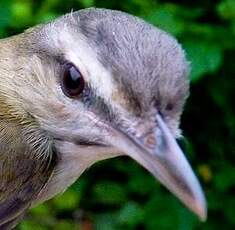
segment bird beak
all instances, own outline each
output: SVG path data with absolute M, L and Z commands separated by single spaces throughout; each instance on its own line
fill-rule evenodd
M 160 115 L 158 114 L 156 118 L 157 126 L 152 134 L 147 137 L 136 137 L 132 134 L 115 129 L 115 134 L 110 138 L 109 136 L 109 143 L 117 148 L 127 155 L 128 155 L 139 163 L 149 171 L 165 186 L 174 194 L 191 210 L 203 221 L 206 219 L 207 211 L 205 198 L 198 180 L 197 179 L 184 155 L 173 136 Z M 151 146 L 147 142 L 151 142 Z

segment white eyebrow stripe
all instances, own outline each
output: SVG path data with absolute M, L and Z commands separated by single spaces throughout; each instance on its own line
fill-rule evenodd
M 110 103 L 113 93 L 117 91 L 117 86 L 116 86 L 111 73 L 100 63 L 95 52 L 87 43 L 82 35 L 83 34 L 76 34 L 76 38 L 70 33 L 66 27 L 57 35 L 58 41 L 54 44 L 63 44 L 63 51 L 66 60 L 71 62 L 77 66 L 83 75 L 86 81 L 106 102 Z

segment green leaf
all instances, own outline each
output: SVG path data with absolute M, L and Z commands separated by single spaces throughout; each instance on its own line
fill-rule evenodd
M 44 204 L 41 204 L 31 209 L 30 212 L 31 213 L 34 215 L 46 216 L 50 214 L 51 212 L 51 210 L 48 204 L 46 203 L 42 203 Z
M 225 198 L 224 203 L 226 208 L 224 210 L 225 215 L 229 222 L 231 222 L 234 226 L 235 224 L 234 212 L 235 202 L 235 198 Z
M 184 29 L 184 25 L 183 21 L 182 21 L 169 11 L 167 7 L 160 7 L 158 8 L 146 17 L 145 18 L 146 20 L 160 28 L 172 34 L 177 35 L 182 33 Z
M 57 222 L 53 229 L 60 230 L 67 230 L 78 229 L 73 221 L 67 220 L 61 220 Z
M 223 0 L 225 1 L 221 1 L 219 5 L 217 7 L 218 14 L 223 18 L 226 19 L 235 19 L 235 1 L 233 0 Z
M 31 229 L 38 230 L 49 230 L 49 228 L 45 227 L 46 226 L 36 224 L 34 220 L 26 220 L 22 222 L 19 227 L 19 230 L 33 230 Z
M 59 16 L 59 15 L 54 12 L 48 12 L 48 13 L 40 15 L 39 16 L 38 18 L 37 16 L 37 22 L 40 23 L 45 23 L 53 20 Z
M 81 194 L 76 193 L 74 190 L 70 189 L 69 189 L 63 194 L 58 196 L 53 199 L 53 202 L 57 210 L 71 210 L 77 208 L 81 197 L 79 195 Z
M 218 191 L 224 192 L 229 190 L 231 188 L 235 186 L 235 167 L 227 165 L 227 166 L 218 171 L 217 172 L 214 177 L 214 179 L 215 187 L 216 187 Z
M 148 220 L 145 224 L 148 230 L 165 229 L 172 229 L 172 226 L 174 226 L 174 230 L 178 228 L 179 221 L 178 216 L 178 212 L 177 208 L 180 208 L 176 205 L 176 201 L 168 194 L 168 196 L 159 193 L 152 197 L 151 197 L 144 208 L 145 212 L 144 219 L 148 219 Z
M 205 74 L 210 73 L 214 73 L 220 66 L 222 62 L 222 52 L 221 48 L 215 45 L 205 41 L 196 41 L 188 40 L 183 43 L 183 47 L 185 48 L 187 57 L 191 63 L 191 71 L 190 76 L 191 80 L 195 82 L 196 81 L 200 79 Z
M 95 1 L 93 0 L 76 0 L 83 5 L 83 7 L 87 8 L 88 7 L 94 6 Z
M 12 3 L 12 1 L 9 1 L 3 0 L 1 1 L 0 2 L 0 28 L 3 28 L 9 25 L 11 20 L 11 16 L 10 7 Z
M 144 211 L 141 207 L 141 206 L 134 202 L 127 202 L 122 208 L 117 216 L 117 220 L 119 223 L 133 227 L 134 227 L 142 222 L 143 218 Z
M 95 185 L 94 194 L 97 200 L 98 200 L 104 204 L 115 204 L 119 205 L 119 204 L 124 202 L 127 198 L 126 195 L 127 197 L 126 191 L 124 187 L 117 183 L 116 183 L 105 181 L 106 182 L 102 182 Z
M 139 176 L 131 175 L 128 181 L 128 188 L 130 191 L 130 192 L 142 195 L 145 195 L 157 192 L 160 188 L 160 184 L 152 175 L 147 172 L 146 172 L 141 169 L 135 173 Z
M 118 227 L 117 226 L 116 215 L 112 214 L 114 213 L 108 212 L 110 213 L 105 213 L 96 215 L 95 218 L 95 230 L 120 230 L 116 228 Z

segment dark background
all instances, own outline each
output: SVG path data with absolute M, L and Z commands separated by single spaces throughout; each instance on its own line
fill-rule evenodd
M 147 172 L 134 162 L 126 158 L 113 159 L 98 163 L 88 171 L 68 190 L 62 195 L 31 210 L 17 229 L 22 230 L 72 229 L 81 230 L 128 230 L 139 229 L 143 230 L 172 229 L 176 230 L 203 229 L 235 229 L 235 149 L 234 145 L 235 137 L 235 108 L 234 104 L 235 92 L 235 0 L 186 0 L 182 1 L 176 0 L 169 1 L 145 0 L 108 1 L 100 0 L 46 0 L 42 1 L 27 0 L 23 1 L 15 0 L 0 0 L 0 36 L 4 37 L 21 32 L 25 29 L 36 24 L 48 21 L 72 10 L 94 6 L 122 10 L 141 17 L 177 37 L 184 47 L 191 62 L 191 94 L 186 106 L 181 125 L 185 138 L 182 144 L 188 158 L 200 180 L 205 191 L 208 201 L 208 220 L 204 223 L 199 222 L 195 216 L 189 212 Z

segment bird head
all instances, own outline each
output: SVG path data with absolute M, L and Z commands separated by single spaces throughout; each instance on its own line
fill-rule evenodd
M 1 109 L 0 116 L 1 120 L 0 127 L 4 127 L 4 134 L 15 133 L 1 139 L 1 145 L 9 152 L 13 151 L 17 155 L 30 155 L 40 161 L 52 162 L 51 170 L 43 184 L 32 197 L 41 196 L 50 190 L 50 186 L 56 187 L 55 191 L 64 190 L 67 184 L 60 180 L 69 181 L 71 174 L 77 178 L 80 172 L 75 172 L 80 167 L 82 171 L 96 161 L 120 155 L 128 155 L 148 170 L 186 205 L 202 219 L 206 218 L 206 207 L 204 197 L 197 179 L 177 143 L 175 139 L 181 136 L 179 125 L 180 118 L 185 101 L 189 93 L 188 64 L 183 50 L 176 40 L 163 31 L 150 25 L 138 18 L 116 11 L 96 9 L 89 9 L 71 13 L 45 25 L 40 25 L 12 38 L 0 41 L 0 54 L 5 57 L 0 62 L 0 93 Z M 15 148 L 21 148 L 24 154 L 19 153 Z M 63 165 L 64 160 L 72 159 Z M 76 168 L 73 172 L 70 168 Z M 63 177 L 59 174 L 68 175 Z M 10 136 L 14 138 L 5 138 Z

